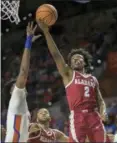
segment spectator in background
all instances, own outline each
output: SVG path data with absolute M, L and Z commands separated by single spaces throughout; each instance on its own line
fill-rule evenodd
M 68 137 L 69 135 L 68 127 L 66 126 L 64 126 L 64 132 Z
M 69 135 L 69 121 L 65 121 L 64 124 L 64 132 L 68 137 Z
M 117 101 L 115 101 L 117 100 L 113 101 L 111 105 L 108 109 L 107 111 L 109 115 L 110 113 L 116 115 L 117 113 Z
M 105 126 L 105 128 L 107 132 L 107 134 L 115 134 L 117 130 L 117 127 L 115 123 L 115 116 L 113 115 L 109 115 L 109 118 Z
M 54 117 L 51 117 L 50 126 L 52 128 L 56 128 L 56 121 Z
M 64 117 L 61 115 L 63 114 L 59 115 L 59 116 L 56 121 L 56 123 L 57 129 L 63 131 L 64 129 Z
M 4 142 L 6 134 L 6 130 L 3 125 L 0 125 L 1 135 L 1 142 Z
M 4 126 L 6 126 L 6 122 L 7 114 L 7 109 L 3 109 L 2 113 L 1 114 L 1 124 Z

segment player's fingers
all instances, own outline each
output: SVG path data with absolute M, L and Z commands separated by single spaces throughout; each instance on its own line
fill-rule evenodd
M 42 36 L 41 34 L 40 34 L 35 37 L 38 38 Z
M 27 28 L 31 27 L 30 26 L 30 22 L 28 22 Z
M 33 29 L 33 22 L 32 20 L 30 28 Z
M 36 36 L 33 36 L 32 41 L 33 43 L 35 41 L 43 35 L 40 34 Z
M 39 19 L 38 24 L 41 26 L 43 23 L 42 19 Z

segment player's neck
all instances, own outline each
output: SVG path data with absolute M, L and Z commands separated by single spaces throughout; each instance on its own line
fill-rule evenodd
M 39 123 L 39 126 L 40 124 L 42 128 L 47 129 L 49 128 L 49 123 Z
M 83 70 L 77 70 L 78 72 L 82 74 L 86 74 L 85 71 L 85 69 L 81 69 Z

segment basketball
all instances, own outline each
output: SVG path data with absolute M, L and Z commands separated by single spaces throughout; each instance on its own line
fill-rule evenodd
M 50 26 L 54 24 L 55 24 L 56 21 L 58 17 L 58 15 L 57 11 L 55 7 L 49 4 L 44 4 L 42 5 L 37 9 L 36 14 L 36 20 L 41 20 L 46 24 L 49 26 Z

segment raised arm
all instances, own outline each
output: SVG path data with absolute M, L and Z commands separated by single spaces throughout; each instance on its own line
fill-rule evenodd
M 50 33 L 49 34 L 49 29 L 47 25 L 46 25 L 40 21 L 41 22 L 37 22 L 39 26 L 42 30 L 46 39 L 49 50 L 55 62 L 59 72 L 63 78 L 67 76 L 69 76 L 69 74 L 72 74 L 72 70 L 68 67 L 64 60 L 64 59 L 61 54 L 57 47 L 57 46 L 54 41 Z
M 27 30 L 27 37 L 24 51 L 22 59 L 19 73 L 18 77 L 16 81 L 16 86 L 19 88 L 24 88 L 25 86 L 28 75 L 30 62 L 30 52 L 32 43 L 32 39 L 37 26 L 36 25 L 33 29 L 33 23 L 28 23 Z
M 12 90 L 13 90 L 11 93 L 11 98 L 9 102 L 9 104 L 7 116 L 7 132 L 5 140 L 5 142 L 27 142 L 28 139 L 29 115 L 30 117 L 29 113 L 26 98 L 25 86 L 28 74 L 30 59 L 30 53 L 31 49 L 32 39 L 34 35 L 33 35 L 36 28 L 37 27 L 33 28 L 33 23 L 29 23 L 27 27 L 27 37 L 24 51 L 21 63 L 20 70 L 18 77 L 16 81 L 16 84 Z

